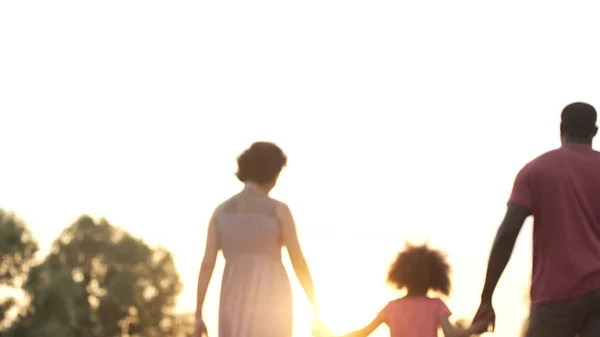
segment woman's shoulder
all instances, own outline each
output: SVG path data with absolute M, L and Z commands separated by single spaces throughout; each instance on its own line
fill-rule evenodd
M 232 211 L 238 207 L 235 207 L 239 204 L 242 198 L 242 193 L 238 193 L 234 195 L 223 201 L 214 208 L 213 212 L 213 216 L 217 216 L 227 212 Z
M 213 218 L 215 218 L 222 214 L 223 214 L 224 210 L 227 206 L 231 199 L 231 198 L 224 201 L 217 205 L 213 211 Z
M 270 199 L 274 204 L 277 209 L 288 210 L 290 210 L 290 208 L 287 203 L 284 202 L 274 198 L 269 197 Z
M 264 213 L 272 215 L 281 214 L 285 214 L 290 211 L 286 203 L 270 197 L 271 196 L 261 196 L 242 192 L 234 195 L 217 205 L 213 212 L 213 217 L 216 217 L 232 213 L 248 213 L 246 212 L 255 213 Z
M 285 202 L 275 199 L 270 199 L 273 201 L 275 212 L 275 214 L 278 219 L 292 217 L 292 213 L 290 208 Z

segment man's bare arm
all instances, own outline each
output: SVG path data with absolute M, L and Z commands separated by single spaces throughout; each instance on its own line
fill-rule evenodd
M 509 203 L 504 219 L 497 232 L 489 258 L 485 283 L 481 298 L 482 303 L 491 303 L 492 297 L 498 282 L 511 256 L 516 240 L 527 217 L 531 214 L 529 210 L 522 206 L 511 203 Z

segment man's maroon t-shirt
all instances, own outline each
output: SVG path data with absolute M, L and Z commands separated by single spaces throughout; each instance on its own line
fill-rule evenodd
M 534 219 L 531 299 L 533 303 L 574 298 L 600 288 L 600 152 L 595 151 L 588 145 L 570 144 L 544 154 L 524 166 L 516 177 L 509 203 L 520 205 L 529 209 Z

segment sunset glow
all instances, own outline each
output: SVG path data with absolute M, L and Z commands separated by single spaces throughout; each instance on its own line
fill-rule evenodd
M 453 267 L 453 292 L 447 303 L 456 318 L 472 316 L 478 307 L 489 249 L 502 216 L 516 171 L 534 156 L 559 145 L 558 128 L 560 110 L 571 101 L 583 100 L 600 107 L 600 50 L 596 34 L 600 29 L 593 4 L 507 1 L 499 5 L 474 1 L 394 2 L 311 1 L 299 3 L 265 2 L 159 2 L 110 0 L 99 2 L 5 2 L 0 3 L 0 140 L 3 162 L 0 171 L 0 206 L 21 216 L 37 235 L 45 252 L 58 233 L 82 214 L 104 218 L 152 244 L 164 246 L 173 252 L 184 286 L 177 308 L 183 312 L 195 311 L 197 275 L 202 257 L 207 224 L 214 207 L 243 187 L 234 177 L 236 156 L 255 140 L 275 141 L 290 159 L 272 196 L 289 204 L 294 214 L 303 248 L 314 278 L 324 321 L 336 334 L 363 327 L 390 300 L 399 294 L 384 282 L 389 264 L 407 240 L 428 243 L 447 252 Z M 531 225 L 526 225 L 494 298 L 498 319 L 495 337 L 516 336 L 527 311 L 524 296 L 530 275 Z M 291 268 L 287 268 L 294 287 L 295 337 L 308 336 L 312 312 Z M 216 336 L 219 287 L 223 263 L 220 257 L 206 301 L 205 318 L 212 336 Z M 386 337 L 386 326 L 373 336 Z

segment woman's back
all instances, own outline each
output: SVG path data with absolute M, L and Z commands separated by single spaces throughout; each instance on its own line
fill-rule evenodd
M 292 299 L 290 283 L 281 259 L 281 247 L 286 246 L 293 268 L 309 299 L 316 314 L 316 298 L 311 276 L 300 246 L 292 213 L 287 205 L 270 198 L 268 194 L 275 186 L 282 170 L 286 166 L 287 156 L 277 145 L 269 142 L 255 142 L 237 158 L 238 168 L 236 176 L 245 186 L 244 190 L 219 205 L 212 215 L 207 231 L 205 251 L 198 280 L 198 290 L 195 333 L 198 337 L 206 332 L 206 326 L 201 316 L 206 294 L 220 250 L 226 261 L 221 286 L 219 317 L 219 337 L 292 337 Z
M 277 260 L 281 260 L 281 249 L 282 245 L 280 231 L 275 212 L 277 202 L 259 191 L 247 187 L 242 191 L 226 201 L 221 205 L 217 218 L 217 224 L 220 246 L 227 262 L 237 258 L 269 258 Z
M 226 260 L 221 289 L 219 337 L 287 337 L 291 336 L 292 322 L 292 306 L 291 289 L 286 272 L 281 260 L 281 252 L 282 244 L 281 233 L 275 212 L 278 201 L 269 198 L 265 193 L 248 186 L 243 191 L 230 198 L 219 207 L 216 217 L 219 245 Z

